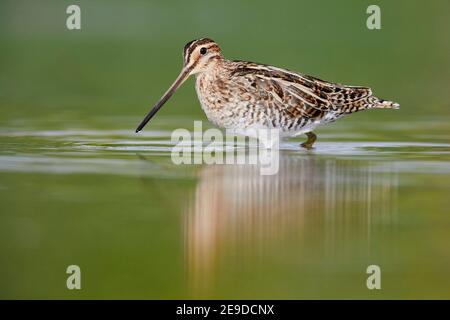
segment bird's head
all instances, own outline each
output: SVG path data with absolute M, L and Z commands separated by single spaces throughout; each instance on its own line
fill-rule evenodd
M 208 71 L 222 58 L 220 47 L 213 40 L 206 38 L 203 38 L 191 41 L 186 44 L 183 51 L 183 67 L 179 75 L 175 81 L 166 92 L 159 100 L 142 121 L 137 128 L 135 132 L 140 132 L 143 128 L 180 86 L 192 75 Z
M 213 66 L 217 61 L 222 58 L 221 50 L 217 43 L 210 39 L 206 38 L 202 38 L 188 42 L 185 46 L 183 51 L 184 67 L 189 71 L 189 75 L 200 73 L 206 71 Z

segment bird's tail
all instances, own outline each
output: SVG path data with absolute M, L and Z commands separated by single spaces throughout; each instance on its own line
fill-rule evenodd
M 371 95 L 367 97 L 354 102 L 350 104 L 346 105 L 346 113 L 350 113 L 371 109 L 399 109 L 399 104 L 392 101 L 384 100 Z
M 386 109 L 398 109 L 400 108 L 400 104 L 396 103 L 396 102 L 380 99 L 374 97 L 376 100 L 372 102 L 369 108 Z
M 372 95 L 347 104 L 341 107 L 341 112 L 348 114 L 362 111 L 372 109 L 399 109 L 400 105 L 398 103 L 391 101 L 380 99 Z

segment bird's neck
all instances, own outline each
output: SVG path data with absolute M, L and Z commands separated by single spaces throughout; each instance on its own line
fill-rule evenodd
M 208 67 L 203 70 L 203 71 L 196 74 L 196 77 L 215 79 L 220 78 L 226 77 L 226 76 L 232 68 L 232 61 L 226 59 L 221 56 L 217 56 L 212 63 L 209 64 Z

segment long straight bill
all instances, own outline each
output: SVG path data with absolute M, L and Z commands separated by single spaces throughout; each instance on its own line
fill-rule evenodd
M 137 128 L 135 132 L 137 133 L 141 131 L 144 127 L 168 100 L 182 83 L 188 78 L 190 70 L 190 68 L 183 68 L 183 69 L 175 81 L 162 97 L 159 100 L 150 111 L 142 121 Z

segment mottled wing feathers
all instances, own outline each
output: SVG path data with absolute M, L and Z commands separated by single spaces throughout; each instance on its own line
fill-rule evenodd
M 342 114 L 354 112 L 360 110 L 363 106 L 367 106 L 366 99 L 372 96 L 371 88 L 361 87 L 352 87 L 326 81 L 313 77 L 270 66 L 247 62 L 240 61 L 236 61 L 236 68 L 233 72 L 234 79 L 238 81 L 243 81 L 262 91 L 269 93 L 275 103 L 293 116 L 301 116 L 311 118 L 321 118 L 328 113 L 332 113 L 338 116 Z M 236 79 L 241 76 L 241 80 Z
M 364 87 L 354 87 L 344 86 L 336 84 L 332 92 L 328 95 L 330 103 L 334 106 L 338 107 L 347 105 L 352 104 L 360 100 L 362 100 L 372 95 L 371 89 Z

